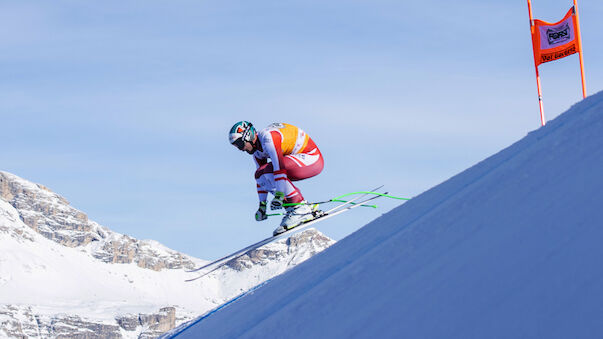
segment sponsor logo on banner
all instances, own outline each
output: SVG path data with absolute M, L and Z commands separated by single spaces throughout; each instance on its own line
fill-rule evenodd
M 559 47 L 565 44 L 569 43 L 574 40 L 573 23 L 573 19 L 570 15 L 570 17 L 560 23 L 556 25 L 549 25 L 543 24 L 539 25 L 540 35 L 540 48 L 543 50 Z
M 568 22 L 566 22 L 559 27 L 554 27 L 547 29 L 546 34 L 548 40 L 548 44 L 552 46 L 558 44 L 562 44 L 571 40 L 570 29 Z

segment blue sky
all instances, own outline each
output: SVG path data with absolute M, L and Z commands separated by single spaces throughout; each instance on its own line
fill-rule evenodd
M 169 1 L 145 1 L 86 3 L 76 1 L 32 2 L 5 1 L 0 4 L 0 116 L 3 145 L 0 149 L 1 169 L 50 187 L 96 221 L 116 231 L 139 238 L 157 240 L 170 247 L 206 259 L 215 258 L 269 235 L 280 220 L 257 223 L 252 219 L 257 205 L 251 158 L 228 144 L 227 133 L 233 122 L 245 119 L 260 127 L 279 121 L 299 125 L 313 137 L 325 156 L 326 167 L 321 175 L 298 184 L 308 200 L 319 200 L 384 184 L 391 194 L 413 197 L 521 138 L 540 125 L 526 1 L 427 1 L 417 2 L 383 1 Z M 578 57 L 574 56 L 540 66 L 546 117 L 552 119 L 581 99 Z M 603 86 L 603 52 L 599 35 L 603 30 L 603 2 L 582 0 L 579 4 L 588 93 L 597 93 Z M 381 201 L 380 210 L 357 210 L 319 225 L 321 231 L 337 240 L 398 205 L 399 201 Z M 572 1 L 533 1 L 534 18 L 552 22 L 562 19 Z

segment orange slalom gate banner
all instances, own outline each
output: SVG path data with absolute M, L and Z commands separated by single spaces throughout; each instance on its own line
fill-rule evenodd
M 563 19 L 556 23 L 549 23 L 538 19 L 533 20 L 532 31 L 531 29 L 534 57 L 536 66 L 546 62 L 554 61 L 581 51 L 578 22 L 574 5 L 572 6 Z

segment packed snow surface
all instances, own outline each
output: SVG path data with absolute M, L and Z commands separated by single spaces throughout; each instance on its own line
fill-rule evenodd
M 582 338 L 600 337 L 603 333 L 603 152 L 603 91 L 577 104 L 567 112 L 508 148 L 448 180 L 379 218 L 325 251 L 233 303 L 173 334 L 179 338 L 255 338 L 276 337 L 299 338 Z

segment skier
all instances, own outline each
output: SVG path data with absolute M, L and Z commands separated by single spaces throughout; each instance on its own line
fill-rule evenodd
M 239 149 L 253 155 L 257 168 L 255 175 L 259 200 L 259 207 L 254 216 L 257 221 L 267 220 L 267 202 L 268 192 L 272 193 L 274 197 L 270 204 L 272 210 L 283 208 L 283 204 L 295 204 L 286 207 L 286 213 L 279 226 L 272 235 L 277 235 L 295 227 L 302 223 L 313 219 L 318 213 L 315 206 L 310 206 L 304 199 L 298 188 L 293 185 L 292 181 L 297 181 L 313 177 L 322 171 L 324 162 L 321 152 L 311 138 L 301 129 L 290 124 L 282 123 L 274 123 L 258 132 L 249 121 L 240 121 L 233 125 L 229 133 L 229 142 Z

